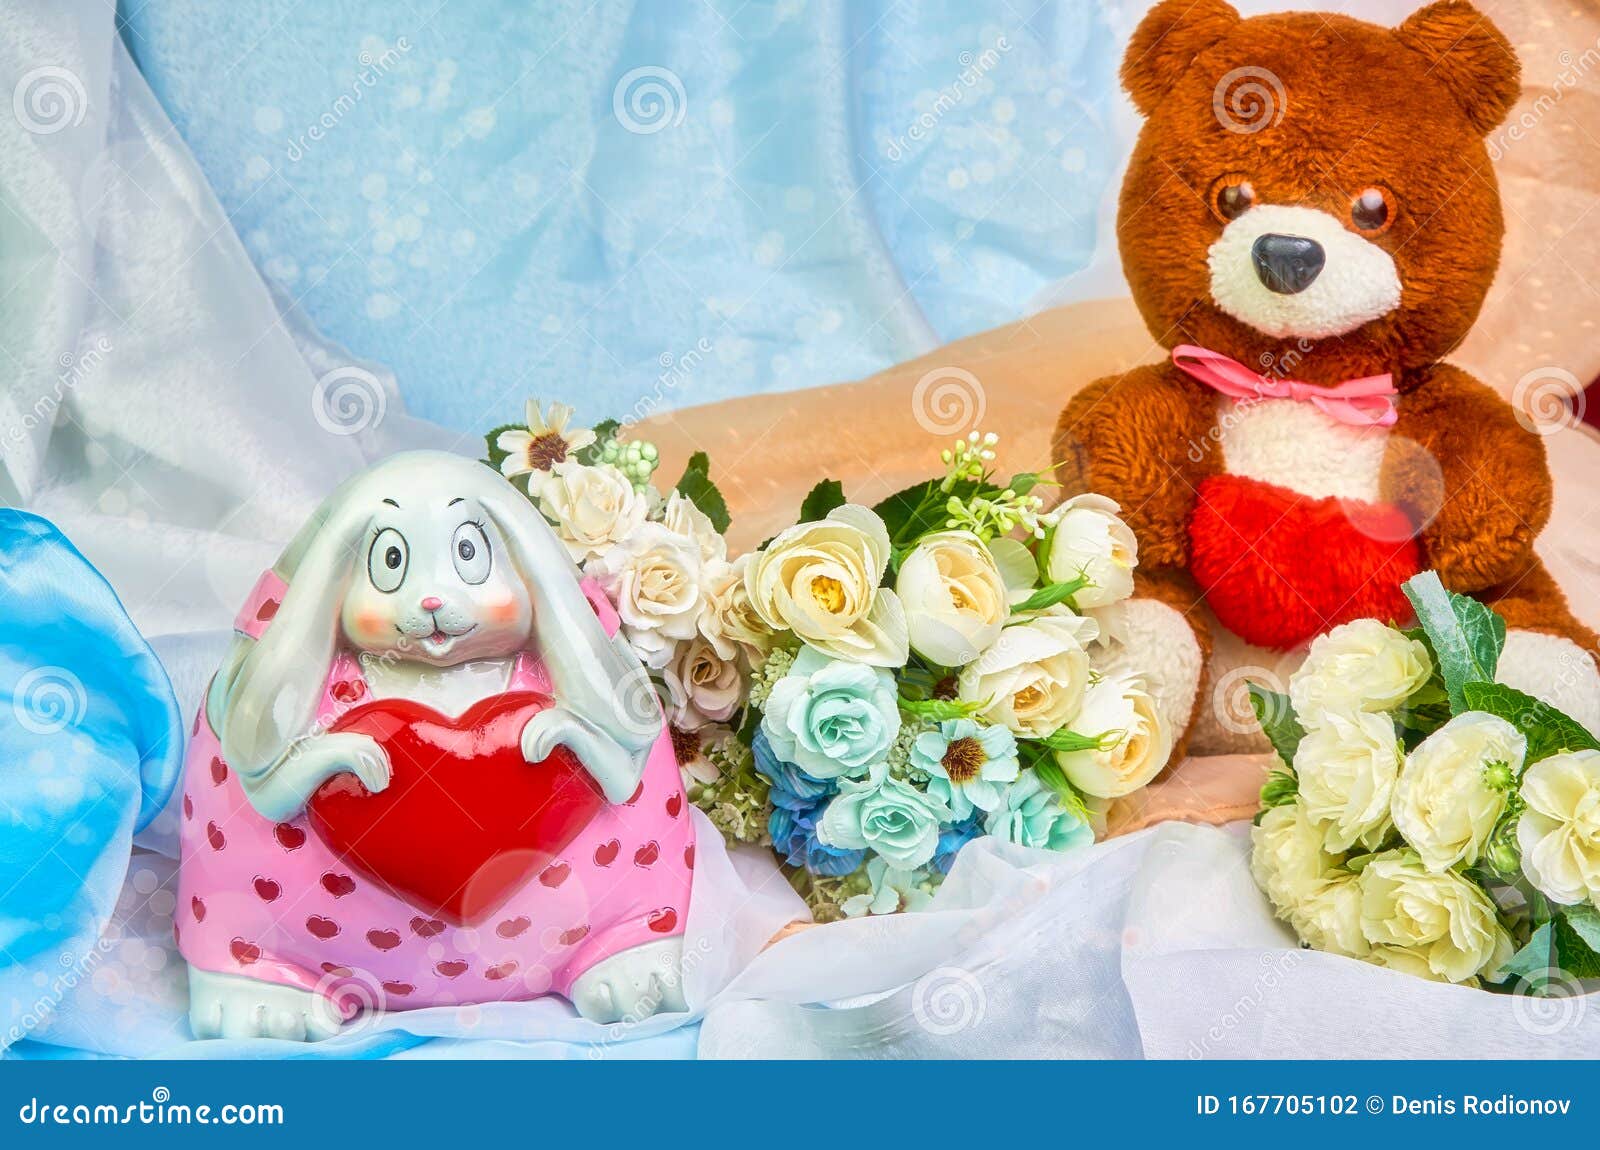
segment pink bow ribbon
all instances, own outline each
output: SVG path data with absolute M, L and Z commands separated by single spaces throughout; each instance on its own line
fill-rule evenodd
M 1310 403 L 1325 414 L 1339 422 L 1358 427 L 1390 427 L 1397 421 L 1397 413 L 1394 397 L 1398 394 L 1389 373 L 1351 380 L 1332 386 L 1323 386 L 1292 380 L 1272 378 L 1255 372 L 1241 363 L 1217 352 L 1185 343 L 1173 349 L 1171 357 L 1174 365 L 1191 377 L 1221 394 L 1237 400 L 1281 398 Z

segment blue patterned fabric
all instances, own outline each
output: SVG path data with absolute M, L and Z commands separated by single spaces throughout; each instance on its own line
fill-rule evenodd
M 1045 287 L 1085 266 L 1093 249 L 1095 211 L 1114 164 L 1107 124 L 1118 48 L 1097 4 L 1063 0 L 1018 8 L 940 0 L 838 2 L 455 0 L 451 3 L 123 0 L 122 35 L 268 281 L 354 354 L 392 366 L 412 412 L 469 431 L 514 419 L 527 393 L 576 402 L 587 420 L 859 377 L 963 335 L 1017 318 Z
M 92 980 L 106 953 L 100 938 L 122 892 L 134 836 L 160 812 L 178 777 L 183 747 L 181 721 L 166 675 L 102 577 L 50 523 L 25 512 L 0 509 L 0 1050 L 55 1027 L 60 1008 Z

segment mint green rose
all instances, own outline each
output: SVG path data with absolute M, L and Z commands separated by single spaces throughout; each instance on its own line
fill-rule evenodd
M 986 817 L 984 827 L 987 834 L 1027 847 L 1063 851 L 1094 842 L 1093 829 L 1074 813 L 1063 806 L 1057 796 L 1039 780 L 1035 772 L 1027 771 L 1006 790 L 1003 802 Z
M 873 851 L 895 869 L 913 870 L 924 865 L 933 857 L 938 844 L 940 823 L 950 821 L 951 811 L 945 802 L 881 771 L 865 781 L 841 781 L 839 792 L 828 804 L 816 831 L 823 844 L 848 849 L 865 849 Z
M 794 764 L 816 779 L 859 778 L 883 762 L 901 727 L 893 676 L 886 670 L 857 663 L 834 660 L 807 646 L 795 659 L 787 674 L 772 687 L 762 719 L 762 728 L 777 758 Z

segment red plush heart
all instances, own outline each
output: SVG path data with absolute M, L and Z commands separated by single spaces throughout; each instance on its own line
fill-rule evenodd
M 574 839 L 605 804 L 599 788 L 568 749 L 559 747 L 544 761 L 529 765 L 521 752 L 521 732 L 530 718 L 553 704 L 547 695 L 518 691 L 482 700 L 454 720 L 409 699 L 377 700 L 350 710 L 331 728 L 336 732 L 353 731 L 371 736 L 387 753 L 393 774 L 386 790 L 370 794 L 352 773 L 339 774 L 321 785 L 308 805 L 309 822 L 328 847 L 352 867 L 417 908 L 458 926 L 476 924 L 493 912 Z

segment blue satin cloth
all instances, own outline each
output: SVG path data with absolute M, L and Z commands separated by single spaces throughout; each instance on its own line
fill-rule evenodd
M 471 433 L 517 419 L 529 394 L 574 403 L 584 424 L 744 395 L 855 379 L 1027 313 L 1050 286 L 1086 267 L 1094 249 L 1097 207 L 1115 169 L 1111 122 L 1119 44 L 1098 2 L 1050 0 L 1011 7 L 946 0 L 453 0 L 449 3 L 122 0 L 119 24 L 133 57 L 195 157 L 267 283 L 353 354 L 391 367 L 410 412 Z
M 0 1049 L 47 1039 L 80 991 L 91 984 L 107 953 L 101 937 L 125 883 L 134 836 L 159 814 L 178 780 L 183 750 L 182 721 L 167 676 L 104 579 L 50 522 L 23 512 L 0 508 Z

